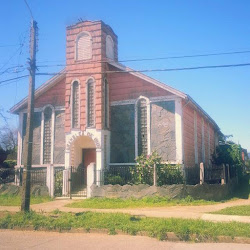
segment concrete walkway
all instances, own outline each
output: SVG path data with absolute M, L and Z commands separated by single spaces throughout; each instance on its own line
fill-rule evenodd
M 243 205 L 250 205 L 250 199 L 245 200 L 243 199 L 222 203 L 212 205 L 192 206 L 175 206 L 165 207 L 143 208 L 111 209 L 101 209 L 79 208 L 74 208 L 64 207 L 66 205 L 75 201 L 76 200 L 69 200 L 56 200 L 51 202 L 32 205 L 31 209 L 38 212 L 50 212 L 56 209 L 65 212 L 81 212 L 90 211 L 94 212 L 115 213 L 127 213 L 133 215 L 149 217 L 168 218 L 172 217 L 174 218 L 199 219 L 218 222 L 219 221 L 224 222 L 235 221 L 247 223 L 250 223 L 250 216 L 240 216 L 209 214 L 211 212 L 217 211 L 222 209 L 228 207 Z M 16 212 L 20 210 L 20 207 L 6 206 L 0 206 L 0 211 L 5 211 Z

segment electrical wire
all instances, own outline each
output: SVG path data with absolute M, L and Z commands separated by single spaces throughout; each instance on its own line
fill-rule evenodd
M 95 72 L 91 72 L 91 74 L 103 74 L 122 73 L 134 73 L 156 72 L 160 72 L 179 71 L 192 70 L 207 69 L 224 68 L 241 67 L 250 66 L 250 63 L 243 63 L 241 64 L 232 64 L 216 65 L 198 66 L 190 67 L 176 68 L 172 68 L 154 69 L 150 69 L 134 70 L 130 70 L 130 69 L 122 71 L 113 71 Z M 80 72 L 79 73 L 75 72 L 66 71 L 67 74 L 69 75 L 76 76 L 89 74 L 89 71 L 88 73 Z M 65 74 L 65 72 L 61 72 L 63 73 L 38 73 L 35 75 L 56 75 Z
M 172 56 L 160 57 L 146 58 L 130 59 L 122 60 L 117 61 L 119 62 L 130 62 L 149 61 L 153 61 L 162 60 L 175 59 L 194 58 L 202 57 L 219 56 L 226 55 L 245 54 L 250 53 L 250 50 L 244 50 L 242 51 L 223 52 L 214 53 L 210 53 L 198 54 L 190 55 Z M 40 65 L 37 67 L 49 67 L 60 66 L 64 66 L 75 65 L 73 64 L 56 64 L 52 65 Z M 108 61 L 106 60 L 97 60 L 91 62 L 101 63 L 105 63 Z M 114 60 L 108 60 L 111 62 L 117 62 Z M 58 61 L 50 61 L 53 62 L 60 62 Z M 83 63 L 90 63 L 88 62 L 80 62 Z M 38 62 L 38 64 L 40 63 L 44 63 L 42 62 Z M 51 62 L 49 61 L 44 61 L 47 62 Z

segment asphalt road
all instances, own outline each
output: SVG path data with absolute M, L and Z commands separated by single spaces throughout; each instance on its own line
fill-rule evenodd
M 162 242 L 152 238 L 140 236 L 114 235 L 116 236 L 100 234 L 61 233 L 51 232 L 34 232 L 24 231 L 4 230 L 0 230 L 0 249 L 47 249 L 45 250 L 54 249 L 68 249 L 72 250 L 77 249 L 100 250 L 110 250 L 114 249 L 118 250 L 129 249 L 144 250 L 148 249 L 167 250 L 198 250 L 205 249 L 212 250 L 216 249 L 225 250 L 250 250 L 250 245 L 246 244 L 222 243 L 186 243 L 166 242 Z

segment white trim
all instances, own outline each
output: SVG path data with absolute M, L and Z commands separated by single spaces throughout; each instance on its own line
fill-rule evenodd
M 182 126 L 182 102 L 180 98 L 177 98 L 179 99 L 175 100 L 175 128 L 176 152 L 176 161 L 182 164 L 183 164 L 183 143 Z
M 151 113 L 150 111 L 151 107 L 149 98 L 148 98 L 144 96 L 141 96 L 136 100 L 134 108 L 135 112 L 135 157 L 138 157 L 138 104 L 141 99 L 145 99 L 146 100 L 147 110 L 147 153 L 148 155 L 151 154 Z
M 23 137 L 22 139 L 23 133 L 23 113 L 20 113 L 19 116 L 19 120 L 18 135 L 18 149 L 17 160 L 17 164 L 18 166 L 21 165 L 22 161 L 22 145 Z
M 204 118 L 202 118 L 202 161 L 205 165 L 205 157 L 206 159 L 205 154 L 205 138 L 204 123 Z
M 195 160 L 195 164 L 198 164 L 198 145 L 197 130 L 197 114 L 195 110 L 194 111 L 194 146 Z
M 92 129 L 90 128 L 95 128 L 96 126 L 96 103 L 95 99 L 96 95 L 95 86 L 96 88 L 96 83 L 95 78 L 91 76 L 92 77 L 87 78 L 86 82 L 85 80 L 86 97 L 86 127 Z M 89 86 L 88 81 L 92 79 L 93 81 L 93 90 L 94 94 L 93 99 L 94 117 L 94 124 L 91 126 L 89 126 L 88 115 L 88 97 L 89 99 L 88 92 L 88 88 Z
M 116 101 L 111 102 L 111 104 L 109 105 L 114 106 L 129 105 L 135 105 L 135 104 L 137 100 L 136 99 L 132 99 L 130 100 Z
M 41 140 L 40 144 L 41 142 L 40 153 L 40 163 L 42 166 L 43 162 L 43 152 L 44 144 L 43 146 L 44 142 L 43 144 L 44 140 L 44 113 L 42 110 L 41 116 L 42 114 L 41 121 Z
M 149 98 L 150 102 L 155 103 L 153 102 L 166 101 L 171 101 L 179 99 L 179 97 L 175 95 L 168 95 L 170 96 L 165 96 L 153 97 Z
M 110 101 L 109 94 L 109 84 L 106 78 L 104 78 L 104 100 L 105 98 L 104 105 L 104 127 L 105 129 L 109 129 L 110 125 L 110 106 L 109 99 Z M 107 117 L 107 127 L 105 123 L 106 119 Z M 106 89 L 107 87 L 107 95 L 105 95 Z M 106 109 L 105 104 L 107 105 L 107 110 Z M 107 113 L 106 115 L 106 111 L 107 111 Z
M 55 109 L 53 110 L 57 111 L 61 111 L 65 110 L 65 107 L 63 106 L 58 106 L 53 108 Z M 45 107 L 42 107 L 38 108 L 34 108 L 34 112 L 43 112 L 44 108 Z M 27 109 L 23 109 L 25 110 L 22 110 L 22 113 L 27 113 Z
M 80 118 L 81 111 L 80 113 L 81 103 L 81 85 L 80 80 L 76 78 L 77 79 L 74 79 L 71 83 L 71 89 L 70 104 L 70 108 L 71 124 L 71 129 L 80 129 L 80 120 L 81 116 Z M 78 99 L 79 106 L 78 111 L 78 125 L 77 127 L 73 127 L 73 111 L 72 113 L 73 109 L 73 86 L 74 82 L 78 82 L 78 95 L 79 93 L 78 97 L 79 101 Z
M 174 95 L 170 95 L 168 96 L 151 97 L 147 99 L 151 100 L 150 101 L 150 103 L 153 103 L 161 101 L 173 101 L 179 98 L 178 96 Z M 137 102 L 137 99 L 127 99 L 129 100 L 115 101 L 111 102 L 111 106 L 127 105 L 134 104 Z

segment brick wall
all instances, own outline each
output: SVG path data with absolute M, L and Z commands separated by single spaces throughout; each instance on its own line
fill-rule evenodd
M 183 132 L 184 154 L 184 160 L 185 166 L 195 166 L 195 150 L 194 135 L 195 131 L 194 122 L 194 111 L 195 113 L 194 107 L 189 104 L 187 106 L 183 100 Z M 215 149 L 215 139 L 214 135 L 216 132 L 214 126 L 207 118 L 203 116 L 201 112 L 197 110 L 196 112 L 197 120 L 197 137 L 198 159 L 198 164 L 203 161 L 202 158 L 202 124 L 203 124 L 202 120 L 204 119 L 204 135 L 205 155 L 205 164 L 210 163 L 211 155 Z M 209 138 L 209 132 L 210 130 L 210 141 Z M 210 153 L 209 150 L 209 142 L 210 144 Z
M 37 98 L 36 97 L 35 104 L 35 108 L 38 108 L 43 107 L 46 105 L 50 104 L 53 106 L 64 106 L 65 100 L 65 78 L 58 82 L 58 83 L 43 94 Z
M 104 73 L 106 68 L 106 64 L 101 62 L 106 59 L 106 38 L 107 34 L 111 36 L 114 42 L 115 57 L 117 60 L 117 38 L 110 27 L 101 22 L 89 22 L 87 21 L 67 28 L 66 62 L 67 62 L 66 71 L 67 71 L 66 78 L 65 107 L 65 131 L 69 132 L 71 128 L 70 102 L 71 88 L 71 84 L 74 80 L 78 80 L 80 84 L 80 129 L 85 131 L 86 125 L 86 83 L 89 78 L 93 77 L 95 81 L 95 125 L 96 129 L 102 129 L 104 124 L 103 117 L 104 113 L 104 109 L 103 105 L 104 101 L 103 94 L 104 91 L 103 84 Z M 89 32 L 92 37 L 92 59 L 81 61 L 75 61 L 75 42 L 79 34 L 84 31 Z
M 195 158 L 194 139 L 194 111 L 189 105 L 185 106 L 185 101 L 183 104 L 183 133 L 184 153 L 185 165 L 190 166 L 194 166 L 195 164 Z
M 127 73 L 110 73 L 112 74 L 108 74 L 107 78 L 109 83 L 110 93 L 110 101 L 118 101 L 138 98 L 140 96 L 152 97 L 163 96 L 172 95 L 171 93 L 150 83 L 131 74 Z M 117 71 L 118 69 L 112 66 L 111 65 L 109 70 L 113 71 Z

